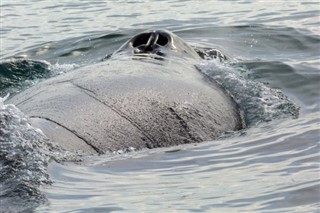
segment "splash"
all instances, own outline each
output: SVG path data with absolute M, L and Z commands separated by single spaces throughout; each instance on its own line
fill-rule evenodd
M 32 127 L 28 122 L 28 118 L 16 107 L 12 104 L 4 104 L 9 95 L 3 98 L 0 97 L 0 202 L 1 210 L 9 212 L 12 211 L 24 211 L 32 209 L 38 205 L 46 202 L 46 198 L 39 189 L 41 185 L 51 183 L 47 169 L 48 164 L 52 158 L 59 161 L 65 158 L 66 154 L 58 147 L 54 144 L 50 142 L 48 138 L 38 129 Z
M 53 64 L 50 64 L 49 68 L 48 68 L 52 73 L 52 75 L 57 75 L 61 74 L 66 73 L 79 67 L 79 65 L 74 63 L 70 64 L 62 64 L 57 63 Z
M 269 88 L 266 84 L 248 79 L 244 71 L 227 62 L 223 63 L 219 59 L 213 58 L 213 59 L 202 62 L 196 67 L 202 72 L 216 81 L 224 87 L 229 92 L 244 111 L 247 125 L 250 126 L 255 125 L 261 122 L 265 122 L 281 118 L 285 118 L 290 116 L 294 118 L 298 117 L 299 108 L 293 103 L 278 89 Z

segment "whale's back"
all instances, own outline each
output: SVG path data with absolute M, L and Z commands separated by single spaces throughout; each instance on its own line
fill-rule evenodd
M 31 117 L 32 124 L 43 130 L 46 135 L 65 148 L 74 151 L 81 149 L 87 152 L 95 152 L 102 153 L 131 147 L 138 148 L 148 147 L 149 148 L 169 146 L 186 143 L 199 142 L 214 139 L 223 132 L 237 130 L 242 128 L 242 121 L 239 108 L 229 95 L 218 85 L 205 77 L 192 66 L 183 66 L 171 64 L 161 65 L 132 60 L 128 62 L 109 61 L 79 69 L 43 82 L 19 94 L 11 99 L 21 110 Z

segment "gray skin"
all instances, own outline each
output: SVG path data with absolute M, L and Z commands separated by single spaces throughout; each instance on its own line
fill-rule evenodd
M 105 61 L 71 71 L 67 73 L 44 81 L 30 88 L 11 98 L 9 102 L 14 104 L 30 117 L 31 125 L 41 129 L 46 136 L 67 150 L 74 151 L 81 151 L 88 154 L 101 153 L 134 147 L 138 149 L 145 148 L 165 147 L 181 144 L 206 141 L 215 139 L 224 132 L 238 130 L 244 127 L 241 111 L 230 95 L 219 85 L 197 70 L 194 65 L 200 61 L 199 55 L 181 39 L 172 33 L 162 30 L 144 32 L 133 37 Z

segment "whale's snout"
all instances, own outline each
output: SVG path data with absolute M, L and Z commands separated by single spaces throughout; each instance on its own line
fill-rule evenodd
M 134 49 L 134 53 L 138 54 L 147 53 L 153 53 L 155 54 L 160 53 L 159 50 L 161 47 L 165 47 L 170 41 L 171 40 L 171 36 L 167 32 L 161 31 L 155 30 L 157 31 L 146 32 L 139 34 L 132 38 L 130 43 Z

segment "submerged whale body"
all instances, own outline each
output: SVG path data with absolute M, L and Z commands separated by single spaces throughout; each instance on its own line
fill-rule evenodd
M 44 81 L 28 89 L 13 97 L 9 101 L 30 117 L 30 124 L 35 127 L 40 128 L 46 136 L 67 150 L 74 151 L 82 151 L 89 154 L 94 153 L 103 153 L 133 147 L 138 149 L 146 147 L 150 148 L 170 146 L 180 144 L 198 142 L 215 139 L 224 132 L 238 130 L 244 127 L 239 107 L 223 88 L 197 70 L 194 65 L 201 60 L 199 55 L 181 39 L 172 33 L 164 30 L 156 30 L 144 32 L 135 36 L 126 43 L 106 60 L 102 62 L 77 69 L 56 77 Z

